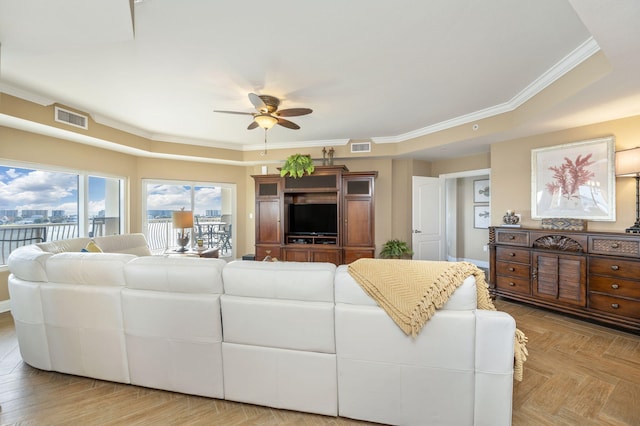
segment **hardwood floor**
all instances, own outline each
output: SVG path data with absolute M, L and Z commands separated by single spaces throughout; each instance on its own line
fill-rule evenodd
M 524 382 L 515 382 L 513 402 L 513 425 L 640 425 L 640 336 L 611 329 L 543 310 L 498 299 L 496 307 L 515 316 L 519 328 L 529 337 L 529 358 L 525 365 Z M 1 313 L 0 318 L 0 424 L 48 424 L 117 425 L 128 424 L 290 425 L 365 425 L 370 423 L 269 408 L 174 393 L 37 370 L 23 363 L 19 354 L 11 313 Z

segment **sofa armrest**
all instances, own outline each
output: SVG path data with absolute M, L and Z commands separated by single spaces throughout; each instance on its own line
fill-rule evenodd
M 43 282 L 49 281 L 46 271 L 46 261 L 54 254 L 41 249 L 35 245 L 30 245 L 17 248 L 10 253 L 7 263 L 12 274 L 18 278 L 26 281 Z

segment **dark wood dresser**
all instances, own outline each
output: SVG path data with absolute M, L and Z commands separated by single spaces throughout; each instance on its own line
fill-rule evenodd
M 490 243 L 490 263 L 489 284 L 492 295 L 517 300 L 586 318 L 605 324 L 620 327 L 636 333 L 640 333 L 640 235 L 620 233 L 585 232 L 523 228 L 491 227 L 489 231 Z

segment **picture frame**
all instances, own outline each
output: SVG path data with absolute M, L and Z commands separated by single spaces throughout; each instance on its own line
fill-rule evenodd
M 531 150 L 532 151 L 531 168 L 532 172 L 531 185 L 531 219 L 556 218 L 566 218 L 599 221 L 616 221 L 615 204 L 615 141 L 613 136 Z
M 482 179 L 480 180 L 474 180 L 473 186 L 474 200 L 473 198 L 474 203 L 490 203 L 490 179 Z
M 490 225 L 491 221 L 490 216 L 490 207 L 487 203 L 487 205 L 478 205 L 474 206 L 474 228 L 483 229 L 488 229 Z

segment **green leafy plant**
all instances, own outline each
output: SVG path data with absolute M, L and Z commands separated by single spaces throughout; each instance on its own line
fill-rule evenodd
M 386 242 L 382 247 L 380 254 L 380 258 L 410 258 L 413 254 L 413 252 L 406 242 L 396 239 L 391 239 Z
M 288 157 L 280 171 L 280 175 L 284 177 L 288 175 L 293 178 L 298 178 L 302 177 L 305 173 L 309 174 L 313 173 L 315 168 L 313 164 L 313 161 L 309 155 L 295 154 Z

